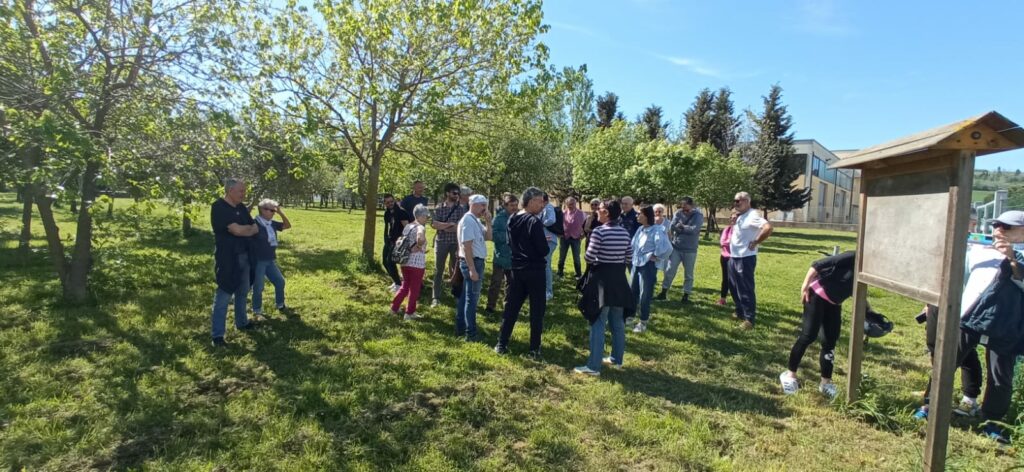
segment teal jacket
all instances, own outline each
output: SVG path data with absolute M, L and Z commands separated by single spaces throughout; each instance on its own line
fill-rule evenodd
M 492 222 L 492 239 L 494 247 L 493 265 L 507 270 L 511 268 L 511 248 L 509 243 L 508 230 L 509 214 L 503 208 L 499 208 Z

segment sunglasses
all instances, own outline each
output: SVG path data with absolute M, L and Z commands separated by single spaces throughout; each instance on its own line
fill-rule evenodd
M 1010 225 L 1002 222 L 997 221 L 992 224 L 993 229 L 996 229 L 1011 230 L 1019 226 Z

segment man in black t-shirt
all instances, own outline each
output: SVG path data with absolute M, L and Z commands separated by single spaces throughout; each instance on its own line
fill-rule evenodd
M 384 194 L 383 201 L 385 207 L 384 216 L 384 229 L 383 233 L 384 239 L 383 258 L 383 266 L 393 281 L 390 290 L 397 293 L 402 281 L 396 264 L 392 259 L 392 253 L 397 239 L 401 236 L 406 224 L 410 222 L 411 218 L 401 206 L 396 203 L 394 197 L 390 194 Z
M 408 215 L 412 215 L 415 207 L 418 203 L 428 207 L 428 197 L 424 196 L 425 185 L 422 181 L 416 180 L 413 184 L 413 193 L 404 197 L 401 201 L 400 206 Z
M 238 179 L 226 179 L 225 184 L 225 196 L 213 203 L 211 210 L 211 222 L 215 238 L 215 269 L 217 288 L 212 313 L 212 342 L 215 347 L 227 345 L 224 340 L 227 310 L 230 299 L 234 296 L 235 326 L 241 330 L 254 328 L 255 324 L 247 319 L 246 306 L 248 292 L 251 284 L 250 273 L 250 255 L 251 237 L 258 234 L 259 228 L 242 202 L 245 197 L 246 187 L 244 182 Z

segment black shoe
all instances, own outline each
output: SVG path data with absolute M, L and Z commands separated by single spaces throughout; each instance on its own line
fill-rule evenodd
M 686 304 L 691 303 L 689 296 L 689 294 L 684 294 L 681 300 L 682 303 Z
M 543 358 L 540 351 L 538 350 L 532 350 L 527 353 L 526 357 L 531 360 L 538 362 L 542 362 Z
M 661 301 L 666 300 L 667 297 L 666 290 L 662 289 L 660 292 L 655 298 L 655 300 L 659 300 Z
M 256 329 L 258 327 L 258 323 L 254 321 L 250 320 L 245 325 L 237 327 L 236 328 L 241 331 L 247 331 Z
M 212 339 L 212 343 L 211 343 L 214 348 L 225 347 L 229 346 L 228 345 L 224 339 L 223 337 L 216 337 Z
M 488 315 L 494 315 L 494 313 L 495 313 L 493 308 L 486 308 L 482 311 Z
M 478 333 L 474 335 L 468 335 L 468 333 L 465 337 L 465 341 L 468 342 L 477 342 L 481 340 L 481 335 Z
M 499 355 L 507 355 L 509 352 L 508 348 L 499 344 L 494 347 L 494 352 Z

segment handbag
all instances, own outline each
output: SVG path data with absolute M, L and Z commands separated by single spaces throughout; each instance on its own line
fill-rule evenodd
M 412 249 L 416 243 L 416 239 L 414 235 L 410 235 L 409 229 L 406 229 L 402 236 L 397 240 L 391 254 L 391 261 L 400 265 L 407 263 L 410 257 Z M 409 228 L 414 228 L 411 224 Z

